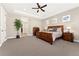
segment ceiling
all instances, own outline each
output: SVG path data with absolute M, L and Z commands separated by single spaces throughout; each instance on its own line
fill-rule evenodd
M 66 4 L 68 3 L 63 4 L 55 3 L 57 4 L 53 3 L 40 3 L 40 5 L 48 4 L 47 5 L 47 7 L 43 8 L 45 11 L 46 12 L 39 11 L 39 13 L 36 12 L 38 11 L 31 8 L 33 7 L 37 7 L 36 3 L 5 3 L 1 4 L 3 5 L 7 12 L 11 14 L 23 16 L 27 16 L 36 18 L 40 19 L 44 19 L 57 14 L 71 9 L 75 8 L 79 6 L 79 4 Z

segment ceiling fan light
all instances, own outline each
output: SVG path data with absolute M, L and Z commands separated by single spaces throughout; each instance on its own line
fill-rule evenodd
M 26 11 L 26 9 L 23 10 Z

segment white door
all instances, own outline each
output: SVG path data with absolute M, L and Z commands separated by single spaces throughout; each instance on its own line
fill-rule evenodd
M 6 39 L 6 15 L 5 11 L 1 6 L 0 11 L 0 46 Z

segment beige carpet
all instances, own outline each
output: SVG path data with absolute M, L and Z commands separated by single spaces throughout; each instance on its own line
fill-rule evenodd
M 29 37 L 25 37 L 20 39 L 9 39 L 4 43 L 0 49 L 0 55 L 5 56 L 67 56 L 72 55 L 70 56 L 75 55 L 79 55 L 79 43 L 73 43 L 62 40 L 62 39 L 55 41 L 53 45 L 48 44 L 48 43 L 36 38 L 37 37 L 31 36 L 27 36 Z

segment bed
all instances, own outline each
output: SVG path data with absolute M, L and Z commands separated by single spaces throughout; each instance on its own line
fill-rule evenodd
M 63 33 L 63 25 L 59 25 L 57 26 L 48 26 L 48 27 L 47 31 L 41 31 L 36 33 L 36 37 L 51 44 L 52 45 L 55 40 L 56 42 L 56 39 L 62 37 Z M 53 30 L 52 31 L 52 29 L 53 29 Z M 56 30 L 56 31 L 55 32 L 55 30 Z

